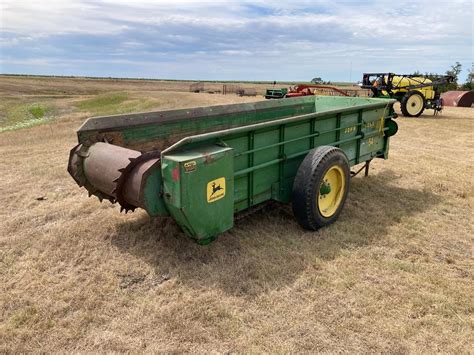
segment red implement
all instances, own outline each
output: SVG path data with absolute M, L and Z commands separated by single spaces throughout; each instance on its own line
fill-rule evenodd
M 314 91 L 310 89 L 318 89 L 328 95 L 333 96 L 351 96 L 347 92 L 338 88 L 330 86 L 320 85 L 305 84 L 301 84 L 294 87 L 290 87 L 289 91 L 286 95 L 286 97 L 298 97 L 303 96 L 314 95 Z

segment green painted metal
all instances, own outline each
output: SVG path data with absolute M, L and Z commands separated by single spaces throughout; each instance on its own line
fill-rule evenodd
M 164 201 L 170 214 L 181 227 L 185 231 L 196 239 L 203 241 L 213 237 L 233 226 L 233 196 L 234 192 L 233 165 L 234 156 L 233 149 L 214 145 L 163 155 L 162 161 L 163 189 Z
M 150 216 L 168 215 L 168 211 L 167 207 L 161 195 L 162 188 L 163 184 L 161 170 L 159 167 L 154 166 L 148 170 L 146 175 L 144 179 L 143 185 L 141 189 L 142 193 L 143 208 L 147 211 Z
M 239 212 L 262 202 L 272 199 L 283 202 L 290 202 L 292 185 L 297 169 L 307 153 L 315 147 L 322 145 L 338 146 L 345 152 L 351 165 L 361 163 L 376 157 L 387 158 L 389 145 L 388 124 L 395 115 L 393 109 L 394 100 L 334 97 L 310 97 L 303 100 L 313 100 L 316 112 L 280 119 L 215 132 L 187 137 L 164 151 L 163 156 L 176 151 L 184 151 L 201 146 L 217 144 L 233 148 L 234 155 L 234 212 Z
M 330 193 L 331 192 L 331 188 L 329 184 L 325 182 L 324 181 L 320 187 L 320 194 L 322 195 L 326 195 Z
M 393 109 L 394 99 L 308 96 L 283 100 L 273 100 L 253 103 L 127 115 L 89 119 L 81 128 L 78 133 L 80 143 L 92 140 L 97 135 L 103 136 L 112 143 L 144 152 L 161 149 L 161 176 L 150 181 L 148 189 L 144 191 L 145 209 L 152 215 L 169 213 L 187 234 L 205 244 L 220 233 L 232 227 L 234 214 L 266 201 L 271 200 L 290 202 L 293 181 L 302 160 L 311 149 L 324 145 L 338 146 L 347 156 L 351 166 L 368 161 L 376 157 L 388 158 L 389 137 L 396 133 L 396 124 L 392 119 L 396 117 Z M 209 193 L 214 192 L 219 198 L 209 200 Z M 225 181 L 225 194 L 221 197 L 222 189 Z
M 302 100 L 290 102 L 286 100 L 273 100 L 251 103 L 236 104 L 163 111 L 96 117 L 90 118 L 78 129 L 78 139 L 80 144 L 99 134 L 106 134 L 115 140 L 111 143 L 127 147 L 147 147 L 139 150 L 148 150 L 155 145 L 163 149 L 186 136 L 240 126 L 263 121 L 272 120 L 278 118 L 290 117 L 306 113 L 314 112 L 314 101 L 308 100 Z
M 273 88 L 271 89 L 267 89 L 265 94 L 265 98 L 268 99 L 277 99 L 284 98 L 287 93 L 288 93 L 288 89 L 286 88 L 279 88 L 277 89 Z

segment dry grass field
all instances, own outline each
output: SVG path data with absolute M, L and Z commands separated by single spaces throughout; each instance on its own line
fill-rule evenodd
M 474 109 L 447 108 L 439 118 L 426 114 L 417 119 L 399 118 L 399 132 L 391 141 L 390 159 L 373 161 L 370 177 L 353 178 L 349 198 L 338 222 L 315 233 L 304 232 L 293 219 L 290 206 L 272 206 L 238 222 L 235 227 L 209 246 L 195 245 L 170 219 L 150 219 L 142 210 L 129 215 L 119 214 L 119 207 L 90 198 L 65 172 L 69 149 L 76 144 L 75 129 L 90 115 L 208 105 L 260 99 L 254 98 L 166 91 L 168 83 L 0 77 L 0 128 L 10 127 L 0 134 L 0 312 L 0 352 L 49 351 L 86 351 L 241 352 L 295 352 L 299 351 L 352 352 L 470 352 L 473 348 L 473 243 Z M 23 121 L 42 120 L 42 124 L 21 129 Z

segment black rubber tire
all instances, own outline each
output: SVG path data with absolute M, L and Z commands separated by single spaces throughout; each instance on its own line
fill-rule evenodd
M 330 146 L 321 146 L 310 151 L 306 156 L 299 168 L 293 184 L 292 199 L 292 206 L 294 215 L 299 224 L 305 229 L 310 230 L 316 230 L 332 223 L 337 219 L 342 210 L 348 195 L 350 180 L 350 169 L 348 160 L 345 154 L 341 149 Z M 321 183 L 327 171 L 334 165 L 340 166 L 344 172 L 345 184 L 345 188 L 343 197 L 339 206 L 335 213 L 329 217 L 324 217 L 320 212 L 317 203 L 319 196 Z
M 407 117 L 419 117 L 423 112 L 426 106 L 426 100 L 424 96 L 421 92 L 414 90 L 408 92 L 408 93 L 404 95 L 401 101 L 401 110 L 403 115 Z M 410 114 L 407 109 L 407 103 L 410 97 L 414 96 L 412 95 L 417 95 L 421 97 L 423 102 L 423 105 L 421 110 L 415 115 Z

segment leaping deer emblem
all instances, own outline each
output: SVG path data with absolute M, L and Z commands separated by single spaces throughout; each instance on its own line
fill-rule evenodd
M 210 196 L 212 196 L 217 192 L 221 190 L 223 190 L 223 188 L 219 185 L 216 186 L 216 184 L 214 181 L 212 184 L 212 192 Z

